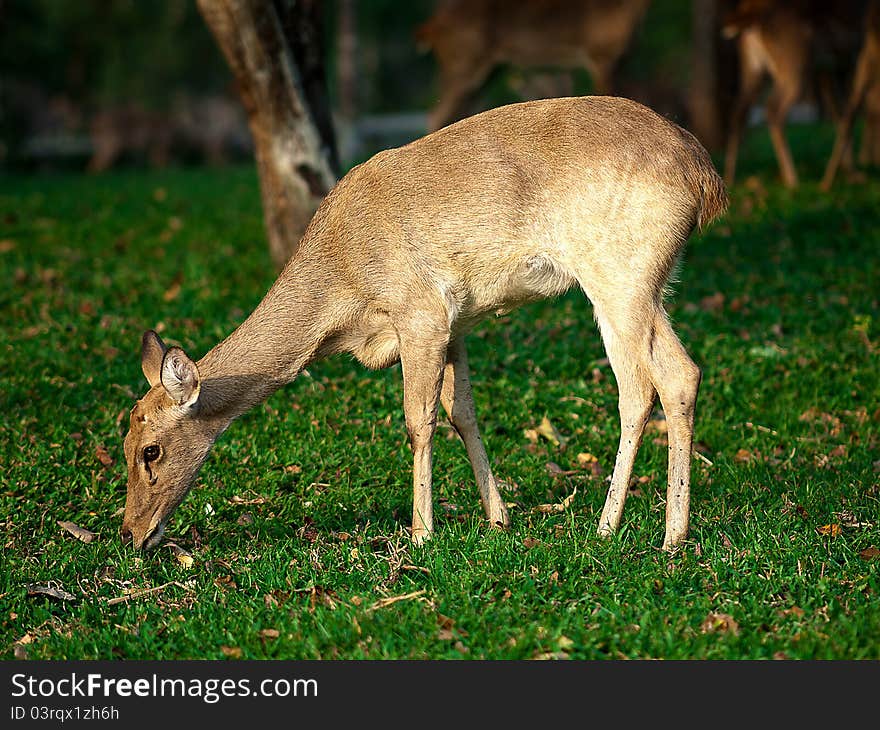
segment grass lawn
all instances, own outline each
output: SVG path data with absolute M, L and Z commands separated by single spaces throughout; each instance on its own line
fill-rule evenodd
M 485 443 L 511 509 L 512 529 L 502 532 L 486 528 L 464 448 L 445 423 L 439 427 L 434 462 L 437 534 L 423 549 L 410 545 L 411 461 L 403 420 L 399 367 L 372 373 L 345 357 L 324 361 L 239 420 L 220 438 L 194 489 L 170 522 L 164 546 L 143 557 L 124 547 L 118 537 L 126 480 L 122 441 L 133 400 L 147 390 L 139 362 L 140 336 L 149 327 L 198 358 L 242 321 L 272 282 L 255 173 L 249 168 L 0 178 L 0 511 L 0 659 L 360 658 L 517 659 L 533 658 L 880 659 L 880 453 L 880 187 L 877 176 L 821 194 L 816 184 L 832 141 L 827 129 L 801 128 L 790 131 L 804 184 L 795 193 L 780 188 L 765 131 L 751 133 L 728 216 L 690 243 L 669 308 L 677 329 L 704 375 L 697 412 L 690 540 L 674 557 L 662 552 L 666 468 L 662 413 L 657 411 L 640 453 L 621 533 L 607 542 L 594 534 L 619 437 L 614 377 L 605 359 L 589 305 L 578 291 L 485 323 L 468 338 L 473 382 Z M 68 520 L 98 535 L 88 543 L 77 539 L 58 523 Z M 557 443 L 538 433 L 545 416 L 563 438 Z

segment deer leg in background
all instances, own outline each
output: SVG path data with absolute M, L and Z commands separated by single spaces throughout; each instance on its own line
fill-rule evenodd
M 413 455 L 413 513 L 411 537 L 417 545 L 429 538 L 433 530 L 432 471 L 433 440 L 436 424 L 448 338 L 440 343 L 401 336 L 400 357 L 403 378 L 405 422 Z
M 778 162 L 783 183 L 788 187 L 796 187 L 799 182 L 788 144 L 786 140 L 784 127 L 790 108 L 798 96 L 799 86 L 788 85 L 782 86 L 777 82 L 768 100 L 767 109 L 767 123 L 771 139 Z
M 866 91 L 870 82 L 870 65 L 867 55 L 863 50 L 859 57 L 853 80 L 853 86 L 846 107 L 838 125 L 834 146 L 821 183 L 822 190 L 828 190 L 831 186 L 838 170 L 851 148 L 851 142 L 852 128 L 855 117 L 864 100 Z M 865 131 L 867 134 L 868 126 L 866 119 Z M 865 146 L 863 137 L 863 151 Z
M 604 345 L 617 382 L 621 435 L 611 483 L 600 519 L 598 531 L 601 536 L 609 536 L 619 528 L 635 460 L 640 447 L 645 427 L 654 403 L 655 389 L 640 360 L 639 351 L 647 341 L 649 333 L 643 326 L 639 332 L 628 331 L 630 318 L 623 316 L 611 321 L 604 312 L 596 312 Z
M 483 509 L 491 525 L 505 527 L 509 525 L 507 509 L 492 473 L 487 455 L 479 432 L 469 375 L 468 361 L 463 337 L 453 341 L 448 348 L 441 395 L 441 402 L 454 428 L 464 443 L 478 486 Z
M 746 126 L 747 116 L 759 93 L 764 75 L 764 67 L 757 63 L 751 62 L 745 52 L 744 44 L 740 41 L 739 52 L 741 77 L 740 82 L 740 89 L 737 96 L 732 114 L 726 149 L 724 173 L 725 184 L 729 186 L 734 183 L 739 145 Z
M 471 63 L 466 59 L 450 61 L 442 69 L 440 84 L 440 95 L 437 103 L 429 114 L 429 131 L 434 131 L 459 119 L 464 111 L 464 106 L 489 75 L 493 65 L 485 63 Z
M 875 84 L 868 93 L 865 104 L 865 118 L 859 155 L 863 165 L 880 166 L 880 85 Z

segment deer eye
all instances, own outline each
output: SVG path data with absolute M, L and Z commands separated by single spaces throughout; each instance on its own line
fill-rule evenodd
M 157 459 L 160 453 L 160 449 L 158 445 L 154 444 L 148 446 L 144 448 L 143 453 L 143 459 L 146 464 Z

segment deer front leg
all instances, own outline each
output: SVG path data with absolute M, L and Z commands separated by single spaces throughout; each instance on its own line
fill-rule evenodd
M 478 427 L 469 375 L 467 355 L 463 338 L 458 338 L 451 343 L 447 351 L 447 357 L 441 394 L 441 401 L 452 425 L 464 443 L 480 493 L 481 502 L 487 518 L 493 526 L 507 527 L 509 523 L 509 516 L 491 469 Z
M 413 455 L 413 512 L 411 536 L 415 544 L 422 544 L 433 532 L 432 470 L 433 438 L 436 426 L 437 412 L 442 384 L 446 350 L 448 340 L 444 339 L 441 343 L 416 340 L 405 341 L 401 335 L 400 356 L 403 377 L 405 422 Z

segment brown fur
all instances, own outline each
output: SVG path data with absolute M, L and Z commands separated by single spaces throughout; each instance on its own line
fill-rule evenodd
M 585 68 L 592 75 L 596 94 L 612 93 L 612 75 L 616 65 L 626 50 L 637 25 L 644 15 L 651 0 L 495 0 L 448 0 L 438 4 L 436 11 L 416 32 L 417 43 L 432 50 L 440 70 L 440 96 L 429 116 L 429 129 L 435 130 L 459 118 L 468 99 L 486 80 L 495 67 L 506 63 L 521 67 L 553 67 L 561 69 Z
M 798 175 L 785 135 L 785 124 L 792 106 L 803 96 L 815 57 L 822 55 L 839 65 L 845 65 L 844 59 L 857 34 L 853 32 L 861 19 L 863 0 L 838 0 L 834 3 L 823 0 L 739 0 L 724 19 L 722 32 L 725 37 L 736 39 L 740 76 L 740 87 L 731 117 L 725 160 L 724 179 L 728 186 L 734 182 L 740 141 L 744 131 L 748 113 L 757 100 L 768 76 L 771 82 L 771 90 L 766 104 L 767 124 L 783 183 L 790 188 L 798 185 Z M 826 86 L 826 103 L 833 104 L 833 96 Z
M 313 360 L 347 351 L 371 369 L 402 363 L 406 424 L 414 454 L 412 538 L 422 540 L 433 531 L 431 487 L 432 440 L 440 402 L 465 443 L 489 522 L 508 525 L 506 509 L 479 435 L 468 375 L 465 336 L 481 319 L 534 300 L 558 295 L 577 283 L 590 298 L 620 388 L 621 446 L 600 528 L 604 535 L 618 528 L 633 461 L 657 392 L 669 422 L 670 464 L 666 548 L 677 546 L 687 533 L 691 445 L 699 372 L 673 333 L 662 307 L 663 287 L 693 228 L 722 214 L 727 202 L 725 190 L 705 151 L 689 133 L 635 102 L 610 96 L 541 100 L 498 108 L 464 120 L 400 148 L 384 151 L 349 172 L 322 202 L 293 257 L 248 320 L 195 364 L 177 348 L 167 349 L 154 333 L 145 334 L 142 365 L 152 389 L 139 401 L 130 432 L 126 439 L 129 480 L 123 532 L 139 547 L 155 545 L 172 510 L 192 484 L 209 446 L 233 419 L 294 378 Z M 143 449 L 150 444 L 162 445 L 162 458 L 150 466 L 153 483 L 148 483 Z

